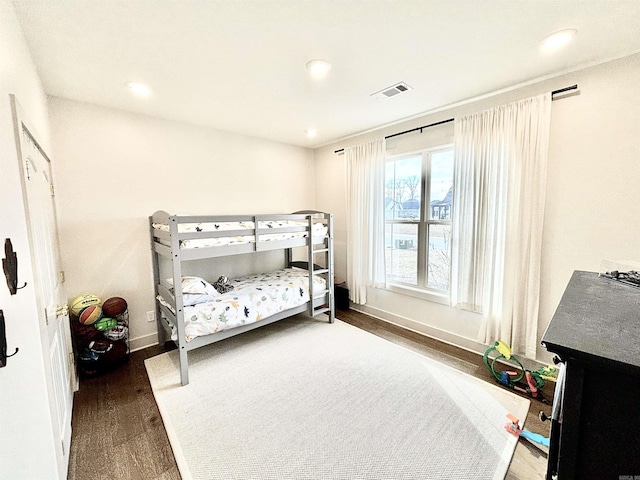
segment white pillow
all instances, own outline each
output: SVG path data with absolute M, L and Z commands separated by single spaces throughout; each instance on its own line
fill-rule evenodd
M 182 277 L 181 281 L 182 285 L 182 292 L 192 294 L 202 294 L 207 295 L 218 296 L 219 294 L 215 288 L 215 287 L 205 280 L 199 277 L 191 276 Z
M 215 297 L 208 295 L 195 294 L 183 293 L 183 306 L 192 306 L 197 304 L 211 301 L 215 299 Z
M 186 306 L 194 305 L 197 303 L 201 303 L 212 300 L 221 295 L 215 288 L 215 287 L 205 280 L 199 277 L 191 276 L 184 276 L 181 280 L 183 299 L 183 305 Z M 167 279 L 167 281 L 170 285 L 174 284 L 172 279 Z

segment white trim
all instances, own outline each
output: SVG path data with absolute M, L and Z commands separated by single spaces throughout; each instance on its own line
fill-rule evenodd
M 360 305 L 350 304 L 350 309 L 373 317 L 377 319 L 405 329 L 428 337 L 455 347 L 471 352 L 480 356 L 479 365 L 482 365 L 482 357 L 489 346 L 468 338 L 418 322 L 414 320 L 373 307 L 366 305 Z M 536 360 L 523 357 L 517 357 L 526 368 L 533 371 L 549 365 L 540 362 Z
M 441 293 L 397 283 L 388 282 L 385 286 L 384 289 L 391 292 L 416 298 L 444 305 L 450 305 L 450 301 L 449 292 Z
M 158 345 L 157 332 L 133 338 L 131 338 L 129 342 L 130 352 L 134 352 L 151 346 Z

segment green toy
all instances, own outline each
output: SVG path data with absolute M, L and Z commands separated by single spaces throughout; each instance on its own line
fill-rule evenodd
M 555 380 L 557 373 L 556 368 L 549 366 L 543 367 L 535 371 L 527 370 L 517 358 L 513 356 L 509 347 L 501 340 L 496 342 L 485 351 L 483 358 L 484 363 L 494 376 L 499 384 L 538 399 L 544 402 L 545 401 L 540 390 L 544 385 L 546 380 Z M 499 361 L 506 363 L 510 362 L 516 365 L 520 371 L 509 370 L 501 371 L 496 371 L 496 364 Z M 492 351 L 497 351 L 498 355 L 491 359 L 489 356 Z

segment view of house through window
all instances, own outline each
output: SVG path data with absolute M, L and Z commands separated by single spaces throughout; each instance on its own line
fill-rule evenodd
M 448 293 L 450 281 L 451 209 L 453 175 L 453 149 L 449 146 L 400 156 L 392 157 L 387 160 L 385 174 L 385 242 L 387 282 L 406 285 L 421 289 Z

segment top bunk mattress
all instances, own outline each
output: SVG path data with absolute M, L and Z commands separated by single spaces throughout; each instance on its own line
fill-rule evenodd
M 184 223 L 178 224 L 178 233 L 216 232 L 216 236 L 201 238 L 180 240 L 180 248 L 200 248 L 255 243 L 256 223 L 251 221 L 241 222 L 218 222 L 196 223 Z M 259 242 L 265 242 L 308 237 L 308 223 L 304 221 L 292 221 L 282 220 L 280 221 L 258 221 L 257 229 L 262 232 L 266 231 L 270 233 L 259 233 Z M 321 222 L 313 223 L 313 238 L 326 236 L 328 229 L 327 225 Z M 169 225 L 161 223 L 152 223 L 153 228 L 159 231 L 170 232 Z M 218 236 L 219 232 L 229 231 L 230 235 Z M 247 235 L 237 233 L 247 230 Z M 298 229 L 302 231 L 289 231 Z

